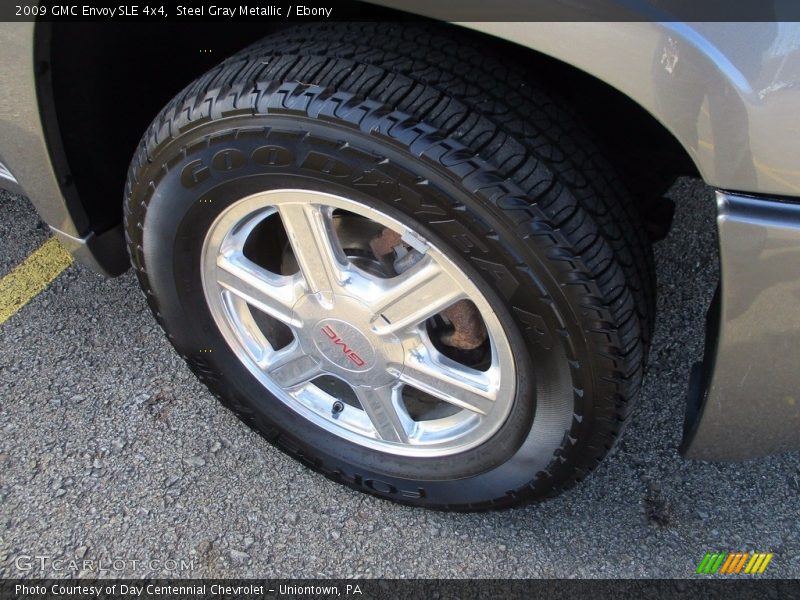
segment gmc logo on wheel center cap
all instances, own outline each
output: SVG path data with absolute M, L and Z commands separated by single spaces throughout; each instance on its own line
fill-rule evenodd
M 349 360 L 359 367 L 365 366 L 366 362 L 353 350 L 345 342 L 330 325 L 325 325 L 320 330 L 332 341 L 335 346 L 341 347 L 342 352 L 347 356 Z

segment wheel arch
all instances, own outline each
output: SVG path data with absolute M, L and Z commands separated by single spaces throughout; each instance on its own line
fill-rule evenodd
M 164 104 L 188 83 L 227 56 L 276 29 L 271 23 L 213 23 L 185 24 L 37 23 L 34 33 L 34 64 L 38 74 L 36 82 L 43 127 L 57 181 L 65 198 L 70 198 L 75 222 L 89 223 L 78 233 L 100 239 L 107 233 L 104 243 L 97 243 L 90 253 L 103 252 L 100 263 L 127 261 L 119 231 L 122 215 L 122 191 L 129 162 L 146 127 Z M 657 199 L 677 175 L 697 173 L 692 159 L 668 129 L 632 98 L 620 91 L 609 73 L 610 82 L 596 76 L 584 65 L 574 65 L 547 43 L 537 49 L 517 35 L 502 35 L 485 24 L 471 23 L 459 27 L 476 36 L 487 37 L 527 66 L 533 76 L 542 77 L 553 92 L 573 102 L 583 121 L 615 163 L 635 193 L 646 201 Z M 401 20 L 415 17 L 387 9 L 386 16 Z M 137 93 L 131 93 L 131 81 L 137 84 Z

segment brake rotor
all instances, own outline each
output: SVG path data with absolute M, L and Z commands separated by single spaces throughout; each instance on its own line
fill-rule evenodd
M 473 303 L 468 300 L 459 300 L 441 313 L 452 325 L 453 331 L 441 335 L 440 339 L 443 344 L 459 350 L 474 350 L 480 347 L 487 339 L 488 335 L 481 315 Z M 396 274 L 400 274 L 415 264 L 422 256 L 417 250 L 412 249 L 402 241 L 400 234 L 388 228 L 384 228 L 379 236 L 373 238 L 370 242 L 370 247 L 378 260 Z

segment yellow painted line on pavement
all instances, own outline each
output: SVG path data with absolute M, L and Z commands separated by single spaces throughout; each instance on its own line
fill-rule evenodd
M 0 279 L 0 326 L 49 285 L 53 280 L 73 262 L 73 258 L 56 238 L 50 238 L 12 271 Z

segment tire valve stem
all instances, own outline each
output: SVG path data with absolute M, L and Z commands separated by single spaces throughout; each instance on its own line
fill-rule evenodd
M 339 414 L 344 410 L 344 403 L 338 400 L 333 403 L 331 414 L 332 418 L 338 418 Z

